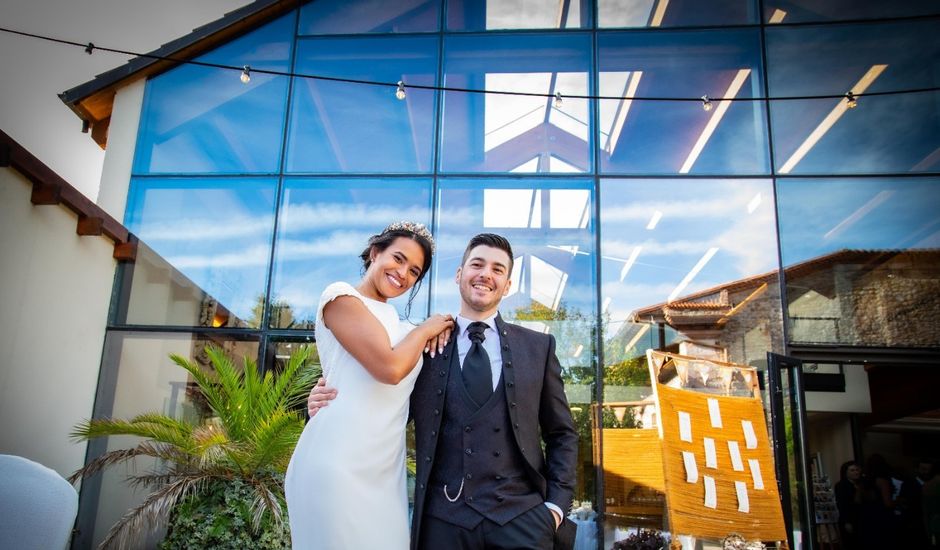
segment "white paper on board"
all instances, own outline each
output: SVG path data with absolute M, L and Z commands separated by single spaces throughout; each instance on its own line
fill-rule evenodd
M 753 424 L 750 420 L 742 420 L 742 426 L 744 434 L 747 449 L 753 449 L 757 448 L 757 439 Z
M 744 513 L 749 513 L 749 503 L 746 483 L 741 481 L 734 481 L 738 502 L 738 511 Z
M 718 468 L 716 451 L 715 440 L 711 438 L 704 438 L 704 442 L 705 456 L 706 467 L 711 468 Z
M 754 489 L 759 490 L 763 490 L 764 486 L 760 469 L 760 465 L 758 459 L 749 459 L 748 461 L 751 472 L 753 483 Z
M 733 469 L 736 471 L 744 471 L 744 467 L 741 456 L 738 443 L 735 441 L 728 441 L 728 447 Z
M 686 473 L 686 481 L 690 483 L 696 483 L 698 479 L 698 473 L 694 453 L 686 451 L 682 452 Z
M 723 428 L 718 399 L 708 398 L 707 400 L 711 424 L 712 427 L 717 428 Z
M 707 476 L 703 476 L 705 489 L 704 506 L 709 508 L 716 509 L 717 505 L 716 487 L 714 478 Z
M 680 440 L 687 442 L 692 442 L 692 434 L 690 413 L 680 411 L 678 412 L 680 435 Z

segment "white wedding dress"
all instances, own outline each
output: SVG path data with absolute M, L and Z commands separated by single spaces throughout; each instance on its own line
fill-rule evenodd
M 349 284 L 340 282 L 329 285 L 322 293 L 317 313 L 316 338 L 319 355 L 327 384 L 338 391 L 337 398 L 321 409 L 307 424 L 298 442 L 286 473 L 285 486 L 292 540 L 294 550 L 352 550 L 372 548 L 407 550 L 410 543 L 405 461 L 405 435 L 410 395 L 420 368 L 420 357 L 417 367 L 397 385 L 384 384 L 373 378 L 366 369 L 343 348 L 323 322 L 323 307 L 336 297 L 347 295 L 359 298 L 385 328 L 393 346 L 413 327 L 399 319 L 396 309 L 391 305 L 364 297 Z

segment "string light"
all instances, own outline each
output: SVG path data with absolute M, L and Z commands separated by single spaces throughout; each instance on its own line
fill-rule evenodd
M 855 109 L 858 105 L 857 99 L 854 94 L 850 91 L 845 94 L 846 101 L 846 105 L 848 109 Z
M 398 100 L 405 100 L 406 96 L 405 87 L 403 81 L 397 81 L 397 89 L 395 95 Z
M 386 82 L 299 73 L 262 69 L 252 69 L 247 65 L 242 67 L 152 54 L 99 46 L 90 43 L 81 43 L 58 38 L 1 27 L 1 32 L 84 48 L 87 53 L 97 50 L 156 61 L 220 69 L 241 71 L 242 82 L 250 81 L 250 71 L 268 75 L 377 86 L 388 86 L 393 84 Z M 629 97 L 580 94 L 567 96 L 575 99 L 620 101 L 627 99 L 635 101 L 680 102 L 701 101 L 704 110 L 709 111 L 712 107 L 712 101 L 733 102 L 811 100 L 822 99 L 847 99 L 849 109 L 857 106 L 857 98 L 864 96 L 883 96 L 935 92 L 940 91 L 940 86 L 868 92 L 862 94 L 831 94 L 773 97 L 744 97 L 710 98 L 706 95 L 699 98 L 683 97 L 639 96 Z M 435 91 L 514 96 L 554 98 L 557 102 L 560 97 L 560 93 L 521 92 L 428 85 L 408 84 L 410 88 Z M 399 81 L 399 87 L 396 91 L 396 98 L 404 95 L 404 84 Z
M 563 103 L 562 94 L 561 96 L 560 92 L 556 92 L 554 95 L 554 106 L 556 109 L 560 109 L 562 107 Z

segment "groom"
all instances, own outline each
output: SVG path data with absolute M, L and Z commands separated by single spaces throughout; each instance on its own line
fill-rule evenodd
M 509 242 L 502 236 L 483 232 L 470 240 L 456 275 L 461 304 L 454 336 L 441 353 L 426 357 L 411 396 L 411 417 L 415 423 L 417 472 L 411 549 L 572 548 L 574 540 L 574 524 L 562 522 L 572 501 L 578 440 L 563 387 L 554 337 L 505 322 L 498 312 L 500 301 L 510 291 L 513 254 Z M 332 390 L 316 387 L 309 401 L 311 415 L 323 400 L 332 398 Z

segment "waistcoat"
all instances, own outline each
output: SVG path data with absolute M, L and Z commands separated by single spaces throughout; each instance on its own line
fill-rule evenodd
M 459 354 L 454 352 L 451 360 L 438 445 L 427 497 L 426 514 L 468 529 L 475 527 L 485 518 L 502 525 L 544 501 L 526 475 L 524 459 L 518 450 L 511 428 L 503 384 L 499 383 L 487 402 L 478 408 L 465 389 L 459 362 Z

